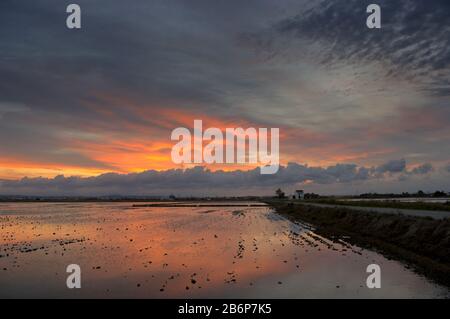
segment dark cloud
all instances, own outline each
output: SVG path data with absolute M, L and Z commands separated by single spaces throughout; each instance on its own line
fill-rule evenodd
M 405 171 L 406 166 L 406 162 L 404 158 L 399 160 L 392 160 L 385 163 L 376 168 L 375 169 L 376 172 L 381 174 L 388 173 L 399 173 Z
M 415 80 L 422 84 L 422 89 L 440 95 L 447 96 L 450 88 L 448 78 L 450 74 L 450 2 L 446 0 L 429 1 L 425 0 L 382 0 L 375 2 L 381 6 L 382 28 L 373 30 L 366 28 L 367 6 L 374 2 L 369 0 L 349 0 L 347 1 L 316 1 L 313 7 L 289 18 L 277 22 L 265 33 L 247 34 L 247 40 L 254 43 L 258 48 L 267 50 L 270 56 L 281 54 L 288 48 L 292 48 L 292 43 L 285 45 L 286 41 L 279 41 L 280 36 L 295 38 L 303 41 L 300 49 L 295 52 L 299 54 L 313 53 L 316 58 L 320 58 L 322 64 L 332 67 L 340 63 L 361 63 L 383 62 L 387 76 L 397 75 Z M 285 43 L 278 47 L 277 43 Z
M 4 26 L 0 31 L 0 73 L 10 81 L 0 83 L 0 94 L 3 100 L 30 104 L 39 109 L 45 108 L 57 112 L 82 113 L 87 112 L 82 102 L 93 98 L 94 92 L 132 92 L 133 98 L 145 102 L 147 106 L 166 104 L 178 104 L 191 110 L 198 108 L 220 111 L 223 107 L 231 105 L 226 99 L 230 91 L 256 90 L 259 86 L 258 82 L 246 77 L 244 57 L 234 43 L 236 33 L 255 26 L 277 6 L 268 1 L 249 1 L 244 4 L 235 2 L 191 1 L 189 5 L 182 1 L 153 1 L 137 0 L 131 5 L 122 1 L 101 0 L 97 1 L 81 0 L 77 2 L 82 8 L 82 30 L 68 30 L 65 26 L 65 4 L 55 0 L 13 1 L 6 0 L 1 3 L 0 20 Z
M 413 174 L 418 174 L 420 175 L 430 173 L 432 170 L 433 172 L 433 167 L 430 163 L 426 163 L 412 169 L 411 172 Z
M 220 195 L 221 190 L 233 190 L 234 194 L 238 192 L 243 195 L 252 194 L 258 194 L 258 190 L 264 193 L 271 192 L 274 187 L 284 186 L 289 187 L 304 183 L 311 185 L 343 184 L 383 178 L 383 173 L 400 174 L 406 169 L 404 160 L 387 162 L 377 167 L 360 167 L 354 164 L 338 164 L 326 167 L 314 167 L 290 162 L 287 166 L 281 166 L 277 174 L 271 175 L 261 175 L 259 168 L 247 171 L 211 171 L 202 167 L 196 167 L 184 170 L 180 169 L 172 169 L 164 171 L 151 170 L 140 173 L 121 174 L 109 173 L 93 177 L 65 177 L 61 175 L 54 178 L 24 178 L 12 181 L 2 180 L 0 186 L 0 194 L 66 195 L 109 195 L 113 194 L 144 195 L 166 195 L 170 193 L 187 194 L 211 194 Z M 422 167 L 428 167 L 425 163 Z

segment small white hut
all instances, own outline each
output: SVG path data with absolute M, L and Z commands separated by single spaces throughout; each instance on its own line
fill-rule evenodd
M 296 190 L 294 193 L 293 197 L 294 199 L 303 200 L 304 198 L 304 191 L 302 190 Z

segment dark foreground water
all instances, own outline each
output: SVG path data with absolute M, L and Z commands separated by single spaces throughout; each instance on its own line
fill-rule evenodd
M 187 207 L 132 208 L 132 203 L 0 203 L 0 297 L 113 298 L 168 298 L 172 297 L 221 298 L 405 298 L 449 298 L 448 288 L 437 285 L 416 274 L 397 261 L 389 260 L 377 253 L 352 246 L 343 241 L 336 243 L 318 236 L 307 225 L 295 224 L 274 213 L 267 207 L 246 208 L 238 207 L 191 208 Z M 366 285 L 366 267 L 373 263 L 381 266 L 381 289 L 369 289 Z M 70 264 L 78 264 L 81 268 L 82 289 L 68 289 L 66 267 Z

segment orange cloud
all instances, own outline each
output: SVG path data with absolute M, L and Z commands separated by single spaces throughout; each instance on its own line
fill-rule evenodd
M 40 176 L 51 177 L 62 174 L 67 175 L 91 176 L 109 172 L 128 173 L 149 170 L 164 170 L 172 168 L 188 168 L 195 165 L 175 165 L 171 159 L 171 149 L 175 142 L 170 140 L 171 131 L 178 127 L 185 127 L 192 130 L 195 119 L 202 119 L 204 128 L 213 127 L 221 129 L 240 127 L 244 128 L 253 127 L 258 128 L 267 126 L 232 117 L 217 117 L 185 110 L 176 106 L 146 105 L 131 98 L 101 93 L 94 93 L 95 98 L 82 104 L 94 115 L 74 124 L 70 122 L 57 133 L 63 147 L 62 151 L 81 156 L 92 161 L 92 167 L 48 160 L 37 161 L 32 158 L 10 158 L 0 157 L 0 178 L 14 179 L 25 176 L 34 177 Z M 314 166 L 332 165 L 336 163 L 367 159 L 377 154 L 390 153 L 390 149 L 375 149 L 371 151 L 356 151 L 354 142 L 342 142 L 335 139 L 333 135 L 295 127 L 280 127 L 280 164 L 284 165 L 290 162 L 307 163 Z M 247 170 L 255 168 L 259 164 L 214 164 L 205 166 L 212 170 Z M 61 121 L 55 123 L 52 119 L 48 119 L 52 124 L 61 126 Z M 45 121 L 41 118 L 34 121 Z M 374 134 L 371 130 L 368 134 Z

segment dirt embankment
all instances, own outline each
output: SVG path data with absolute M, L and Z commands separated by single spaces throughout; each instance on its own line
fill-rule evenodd
M 419 272 L 440 283 L 450 286 L 450 219 L 437 220 L 430 218 L 416 217 L 393 214 L 380 214 L 367 212 L 357 212 L 344 208 L 328 208 L 288 203 L 280 201 L 274 201 L 269 203 L 279 213 L 291 219 L 305 222 L 315 225 L 317 233 L 328 237 L 339 236 L 351 236 L 349 241 L 360 246 L 377 250 L 389 257 L 403 261 L 412 266 Z

